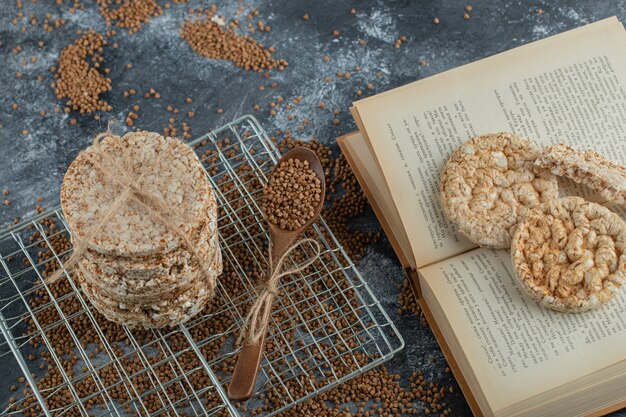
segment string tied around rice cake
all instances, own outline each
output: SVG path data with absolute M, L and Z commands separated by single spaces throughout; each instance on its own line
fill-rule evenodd
M 96 170 L 113 183 L 117 183 L 121 187 L 120 191 L 109 206 L 108 210 L 104 211 L 86 231 L 82 237 L 74 236 L 74 250 L 69 259 L 58 269 L 46 279 L 46 283 L 52 283 L 58 280 L 64 272 L 68 272 L 72 270 L 88 250 L 89 244 L 103 229 L 112 216 L 121 208 L 133 201 L 139 205 L 154 220 L 160 223 L 173 234 L 179 236 L 183 244 L 198 263 L 207 279 L 212 279 L 209 274 L 210 269 L 203 258 L 198 254 L 192 240 L 179 225 L 191 223 L 193 219 L 187 219 L 176 206 L 157 196 L 145 189 L 144 178 L 152 173 L 164 158 L 172 155 L 175 145 L 174 141 L 169 142 L 153 163 L 147 166 L 137 178 L 133 177 L 131 147 L 123 146 L 123 139 L 108 130 L 95 136 L 88 153 L 85 149 L 81 153 L 92 165 Z M 99 145 L 106 138 L 115 148 L 121 150 L 122 165 Z

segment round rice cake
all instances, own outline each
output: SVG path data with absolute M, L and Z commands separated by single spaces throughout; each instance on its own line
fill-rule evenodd
M 122 303 L 117 303 L 108 298 L 85 282 L 80 268 L 76 268 L 75 273 L 81 285 L 82 291 L 98 311 L 106 318 L 111 321 L 132 328 L 159 328 L 176 326 L 187 321 L 199 313 L 214 296 L 216 279 L 202 280 L 193 288 L 164 303 L 155 303 L 148 305 L 130 307 Z M 216 261 L 221 263 L 221 254 Z
M 149 302 L 153 300 L 159 300 L 173 292 L 179 292 L 191 288 L 196 282 L 205 280 L 209 277 L 215 277 L 222 273 L 222 263 L 216 261 L 220 259 L 219 243 L 216 236 L 198 250 L 198 254 L 204 261 L 204 265 L 210 265 L 208 271 L 203 271 L 201 266 L 195 258 L 188 259 L 183 263 L 174 265 L 162 274 L 157 274 L 147 277 L 138 278 L 118 271 L 109 271 L 99 263 L 94 262 L 84 258 L 78 262 L 78 266 L 81 270 L 83 278 L 97 290 L 110 297 L 116 298 L 123 302 Z
M 186 322 L 202 311 L 204 307 L 214 295 L 214 291 L 205 290 L 195 297 L 169 310 L 157 311 L 151 311 L 131 312 L 112 309 L 87 295 L 88 298 L 97 310 L 108 320 L 128 327 L 132 329 L 149 329 L 153 328 L 158 329 L 168 327 L 173 327 Z
M 165 213 L 166 217 L 175 223 L 178 230 L 187 233 L 199 228 L 205 220 L 207 212 L 216 212 L 216 204 L 213 192 L 200 162 L 194 151 L 180 140 L 149 132 L 134 132 L 124 135 L 119 141 L 109 136 L 82 151 L 72 163 L 65 174 L 60 197 L 63 211 L 74 240 L 83 241 L 88 235 L 91 229 L 111 208 L 123 189 L 122 185 L 95 167 L 92 159 L 102 163 L 101 153 L 105 153 L 116 163 L 117 167 L 105 163 L 107 169 L 116 174 L 123 168 L 130 177 L 139 182 L 142 191 L 165 202 L 174 209 L 175 213 Z M 104 254 L 122 256 L 143 256 L 169 252 L 182 245 L 177 230 L 172 230 L 160 221 L 141 204 L 131 197 L 127 202 L 114 210 L 102 228 L 86 243 L 91 250 Z M 122 156 L 128 153 L 131 163 L 127 164 Z M 159 159 L 164 151 L 168 154 Z
M 577 183 L 581 183 L 597 193 L 607 201 L 611 201 L 626 207 L 626 167 L 608 160 L 602 155 L 592 150 L 579 151 L 565 144 L 556 144 L 545 148 L 542 154 L 534 164 L 541 169 L 548 169 L 555 175 L 568 178 Z
M 187 248 L 180 247 L 166 254 L 137 257 L 124 257 L 105 255 L 89 250 L 84 253 L 80 262 L 94 275 L 99 276 L 104 285 L 132 288 L 135 282 L 141 287 L 151 281 L 153 285 L 166 286 L 176 284 L 172 272 L 185 270 L 199 262 Z M 217 226 L 215 222 L 211 222 L 192 238 L 197 253 L 206 265 L 210 265 L 215 253 L 215 249 L 219 250 L 219 236 L 217 232 Z
M 150 311 L 159 311 L 168 310 L 181 303 L 182 301 L 193 298 L 195 295 L 209 287 L 214 288 L 218 273 L 212 272 L 209 280 L 206 276 L 202 279 L 192 280 L 191 285 L 186 288 L 178 288 L 162 294 L 158 297 L 151 297 L 147 299 L 140 300 L 124 296 L 120 297 L 107 291 L 103 291 L 92 283 L 86 279 L 85 271 L 81 267 L 80 271 L 81 287 L 84 292 L 90 294 L 92 298 L 98 299 L 99 303 L 107 306 L 112 309 L 118 309 L 131 312 Z
M 566 197 L 547 202 L 530 210 L 518 226 L 512 241 L 511 256 L 517 278 L 526 292 L 542 306 L 562 312 L 579 312 L 596 309 L 616 295 L 626 280 L 626 225 L 619 216 L 605 207 L 578 197 Z
M 518 223 L 528 210 L 542 203 L 558 197 L 558 184 L 555 176 L 546 170 L 533 171 L 533 163 L 540 154 L 539 149 L 529 140 L 511 133 L 495 133 L 472 138 L 460 146 L 452 153 L 443 170 L 440 183 L 440 197 L 445 216 L 457 225 L 460 233 L 481 246 L 497 248 L 509 248 L 512 236 Z

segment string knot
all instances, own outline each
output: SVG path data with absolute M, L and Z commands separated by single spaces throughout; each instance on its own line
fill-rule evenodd
M 277 296 L 278 294 L 278 289 L 274 287 L 272 287 L 268 285 L 266 285 L 264 291 L 272 295 L 273 296 Z
M 279 259 L 274 267 L 273 264 L 271 245 L 270 244 L 269 253 L 270 275 L 262 291 L 255 302 L 250 309 L 244 321 L 237 343 L 241 344 L 246 338 L 246 342 L 250 344 L 257 344 L 266 331 L 266 328 L 269 322 L 273 300 L 278 294 L 278 285 L 282 277 L 300 272 L 307 268 L 319 258 L 321 251 L 320 245 L 315 239 L 309 238 L 305 238 L 290 246 Z M 315 248 L 315 252 L 314 256 L 304 262 L 289 269 L 283 271 L 283 265 L 285 261 L 295 249 L 305 244 L 310 242 Z

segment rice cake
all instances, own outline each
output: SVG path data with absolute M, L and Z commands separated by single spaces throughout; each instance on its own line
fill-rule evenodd
M 166 138 L 156 133 L 146 132 L 133 132 L 123 136 L 121 141 L 108 136 L 80 153 L 67 170 L 61 190 L 61 205 L 74 239 L 80 241 L 87 237 L 91 227 L 99 221 L 110 209 L 122 191 L 121 185 L 95 168 L 91 159 L 103 162 L 97 151 L 108 154 L 118 167 L 105 167 L 113 171 L 119 168 L 128 171 L 129 176 L 137 180 L 142 191 L 161 200 L 174 209 L 175 213 L 165 213 L 182 232 L 187 234 L 200 228 L 208 211 L 216 211 L 215 197 L 201 164 L 194 151 L 178 139 Z M 118 256 L 143 256 L 167 253 L 181 246 L 181 239 L 177 232 L 169 229 L 142 205 L 130 197 L 127 202 L 113 212 L 101 229 L 86 243 L 91 250 L 104 254 Z M 132 163 L 127 167 L 123 157 L 123 152 L 127 152 Z M 168 151 L 167 156 L 158 158 Z
M 221 255 L 216 235 L 204 248 L 198 250 L 198 254 L 204 261 L 204 265 L 212 265 L 208 271 L 204 271 L 195 258 L 191 258 L 187 264 L 175 264 L 166 272 L 161 275 L 157 274 L 141 278 L 133 278 L 121 272 L 109 273 L 101 264 L 93 262 L 83 258 L 79 263 L 84 279 L 100 291 L 106 294 L 121 298 L 125 297 L 130 300 L 150 302 L 154 298 L 160 299 L 169 296 L 171 292 L 189 288 L 197 281 L 206 280 L 208 276 L 215 277 L 222 272 L 222 264 L 212 262 Z
M 191 281 L 191 285 L 187 288 L 182 288 L 168 292 L 158 297 L 152 297 L 147 300 L 138 300 L 124 296 L 120 296 L 103 291 L 92 283 L 86 276 L 83 268 L 79 268 L 81 286 L 84 292 L 90 294 L 90 297 L 98 300 L 100 305 L 105 305 L 112 309 L 118 309 L 124 311 L 158 311 L 170 309 L 184 301 L 192 298 L 199 293 L 208 288 L 212 290 L 215 289 L 216 279 L 219 274 L 218 263 L 221 263 L 221 259 L 216 258 L 207 277 L 202 278 Z
M 178 140 L 147 132 L 128 133 L 122 138 L 110 135 L 96 142 L 73 161 L 65 176 L 61 192 L 62 208 L 75 246 L 84 244 L 74 270 L 83 292 L 99 311 L 110 320 L 133 327 L 151 328 L 177 325 L 198 313 L 215 292 L 216 280 L 223 270 L 217 225 L 217 201 L 202 166 L 193 150 Z M 94 232 L 92 228 L 103 220 L 102 226 Z M 123 192 L 129 195 L 123 200 L 119 200 Z
M 197 289 L 187 296 L 179 297 L 176 302 L 167 309 L 162 309 L 158 310 L 152 307 L 148 309 L 124 310 L 118 308 L 114 308 L 102 302 L 102 295 L 96 292 L 94 293 L 88 285 L 84 286 L 81 284 L 84 293 L 97 310 L 109 320 L 133 328 L 161 328 L 169 326 L 175 326 L 185 322 L 200 312 L 209 300 L 214 296 L 215 287 L 212 283 L 204 284 L 204 286 Z M 76 269 L 76 275 L 82 283 L 82 281 L 80 269 Z
M 548 169 L 555 175 L 568 178 L 577 183 L 581 183 L 600 194 L 607 201 L 611 201 L 626 207 L 626 167 L 611 161 L 593 150 L 578 151 L 569 146 L 562 144 L 557 144 L 545 148 L 542 154 L 534 164 L 541 169 Z
M 558 184 L 555 176 L 545 169 L 535 173 L 533 163 L 540 153 L 537 147 L 529 140 L 510 133 L 503 132 L 475 137 L 468 140 L 453 152 L 446 164 L 441 175 L 440 188 L 440 199 L 446 217 L 458 226 L 458 231 L 472 241 L 486 247 L 501 248 L 509 248 L 516 225 L 529 209 L 542 203 L 558 197 Z
M 108 285 L 117 285 L 122 278 L 126 280 L 149 281 L 161 276 L 168 276 L 173 269 L 181 269 L 197 262 L 194 255 L 187 249 L 182 247 L 165 254 L 154 256 L 130 257 L 116 257 L 104 255 L 89 250 L 85 253 L 82 261 L 97 266 L 99 271 L 93 271 L 94 274 L 101 274 L 104 279 L 111 276 Z M 212 259 L 206 255 L 212 248 L 219 245 L 218 240 L 217 228 L 215 222 L 211 222 L 209 226 L 197 234 L 201 238 L 194 240 L 196 253 L 204 260 L 207 266 Z
M 516 277 L 526 292 L 542 306 L 562 312 L 579 312 L 596 309 L 616 295 L 626 281 L 626 225 L 619 216 L 599 204 L 587 201 L 579 197 L 567 197 L 553 200 L 531 209 L 520 223 L 512 240 L 511 255 Z

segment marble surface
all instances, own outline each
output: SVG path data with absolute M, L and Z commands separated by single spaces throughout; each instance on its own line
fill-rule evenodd
M 241 6 L 259 9 L 261 18 L 272 27 L 271 32 L 253 35 L 263 43 L 277 47 L 275 56 L 290 61 L 285 72 L 273 71 L 269 80 L 256 73 L 246 73 L 229 62 L 206 59 L 195 54 L 179 36 L 179 28 L 189 9 L 201 2 L 191 0 L 187 5 L 173 5 L 132 36 L 118 29 L 118 49 L 107 48 L 105 56 L 114 90 L 105 96 L 114 109 L 100 121 L 74 113 L 54 113 L 54 107 L 61 104 L 50 85 L 54 78 L 48 69 L 55 63 L 60 51 L 77 37 L 76 30 L 92 28 L 102 32 L 106 27 L 93 1 L 84 1 L 86 9 L 70 14 L 68 5 L 57 5 L 51 0 L 23 0 L 25 15 L 32 13 L 41 21 L 46 13 L 67 20 L 65 25 L 49 33 L 22 20 L 18 25 L 11 24 L 17 13 L 15 1 L 7 1 L 0 9 L 0 150 L 0 189 L 9 189 L 10 206 L 0 205 L 0 226 L 8 224 L 17 216 L 34 215 L 37 196 L 43 196 L 45 207 L 57 204 L 60 184 L 67 165 L 110 120 L 123 128 L 124 118 L 134 103 L 141 106 L 137 128 L 160 131 L 167 126 L 167 104 L 179 108 L 182 114 L 193 110 L 197 116 L 191 121 L 192 133 L 197 135 L 246 113 L 253 113 L 268 131 L 291 129 L 302 139 L 318 138 L 338 151 L 334 142 L 335 138 L 356 128 L 347 110 L 361 88 L 364 97 L 572 28 L 612 15 L 626 20 L 626 0 L 516 1 L 472 1 L 471 20 L 463 20 L 465 2 L 457 0 L 437 1 L 331 1 L 248 0 L 218 3 L 219 13 L 229 17 Z M 430 380 L 451 386 L 453 377 L 443 372 L 447 365 L 429 329 L 413 315 L 397 316 L 398 288 L 403 273 L 386 239 L 371 247 L 358 267 L 400 329 L 407 348 L 388 364 L 391 372 L 407 374 L 419 368 Z M 3 380 L 0 384 L 0 414 L 9 395 L 6 389 L 20 373 L 10 354 L 0 356 Z M 272 117 L 268 104 L 279 96 L 289 100 L 302 96 L 302 102 L 291 112 L 280 110 Z M 463 397 L 457 393 L 447 397 L 453 416 L 471 415 Z M 374 230 L 380 227 L 371 211 L 353 223 L 355 228 Z M 145 99 L 141 96 L 152 87 L 162 95 L 161 100 Z M 124 98 L 122 92 L 134 87 L 139 93 L 134 99 Z M 394 40 L 405 35 L 408 41 L 396 50 Z M 336 72 L 352 72 L 350 79 L 338 79 Z M 298 127 L 306 117 L 312 121 L 301 131 Z M 19 44 L 24 52 L 16 55 L 10 51 Z M 442 21 L 438 26 L 431 23 L 435 15 Z M 340 37 L 332 37 L 332 30 L 340 31 Z M 193 104 L 185 104 L 185 97 L 193 98 Z M 78 122 L 75 126 L 68 123 L 74 116 Z M 320 100 L 326 103 L 326 109 L 319 109 Z M 255 104 L 260 104 L 263 110 L 253 111 Z M 305 13 L 310 15 L 308 22 L 301 19 Z M 332 58 L 327 63 L 322 59 L 325 54 Z M 10 107 L 14 102 L 20 106 L 16 111 Z M 42 118 L 38 114 L 42 109 L 48 113 Z M 43 83 L 36 80 L 38 75 L 44 75 Z M 43 48 L 37 46 L 39 40 L 46 42 Z M 14 75 L 19 71 L 25 74 L 19 79 Z M 27 136 L 19 133 L 28 128 Z M 341 112 L 333 116 L 333 108 Z

